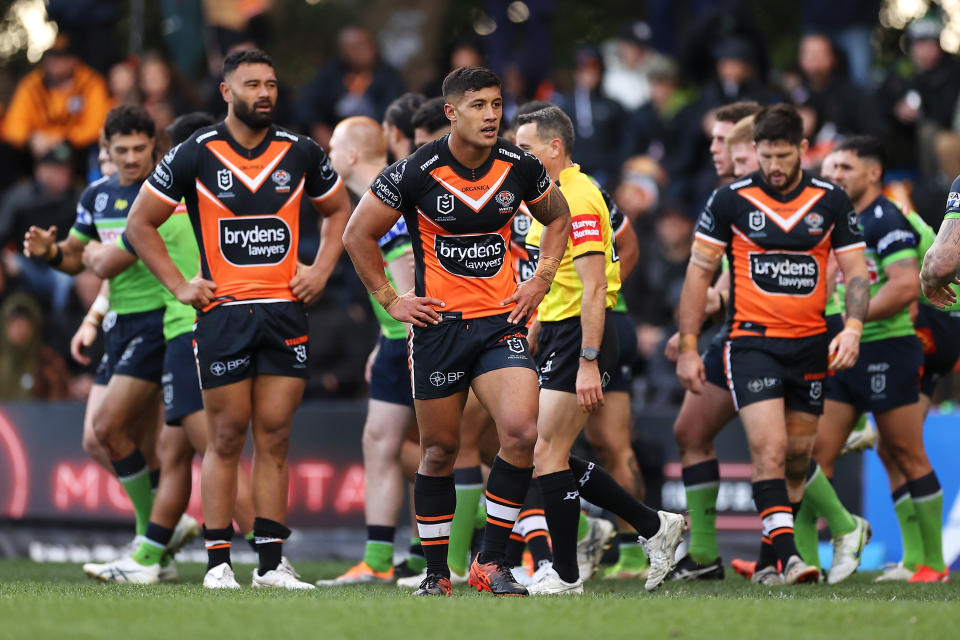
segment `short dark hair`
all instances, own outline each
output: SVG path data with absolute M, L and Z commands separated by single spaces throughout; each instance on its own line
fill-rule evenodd
M 151 138 L 155 137 L 156 131 L 155 123 L 149 114 L 143 107 L 131 105 L 121 105 L 110 110 L 106 117 L 104 125 L 104 137 L 108 141 L 116 134 L 124 134 L 143 133 Z
M 203 112 L 192 112 L 178 117 L 167 127 L 165 131 L 170 140 L 172 145 L 177 145 L 183 142 L 199 129 L 213 125 L 217 121 L 210 114 Z
M 414 136 L 414 126 L 412 122 L 413 117 L 426 98 L 421 94 L 415 93 L 405 93 L 390 103 L 385 112 L 384 119 L 388 124 L 397 127 L 406 138 L 412 140 Z
M 500 78 L 491 70 L 485 67 L 465 66 L 451 71 L 444 79 L 442 85 L 442 93 L 444 98 L 448 100 L 453 96 L 461 96 L 468 91 L 475 91 L 494 86 L 500 89 L 501 85 Z
M 523 115 L 529 114 L 554 105 L 550 102 L 542 100 L 531 100 L 519 106 L 514 116 L 518 118 Z
M 763 107 L 755 116 L 753 131 L 754 142 L 784 140 L 795 146 L 799 146 L 803 138 L 803 124 L 802 119 L 794 106 L 782 103 Z
M 876 162 L 883 168 L 886 164 L 886 155 L 884 147 L 880 140 L 874 136 L 864 135 L 849 137 L 835 147 L 831 152 L 847 151 L 851 152 L 861 158 L 868 158 Z
M 716 109 L 714 113 L 714 118 L 718 121 L 723 122 L 736 123 L 749 116 L 757 114 L 761 109 L 761 105 L 754 101 L 740 101 L 722 106 Z
M 436 97 L 425 101 L 421 105 L 414 115 L 411 122 L 414 129 L 421 128 L 431 133 L 450 126 L 450 122 L 444 111 L 444 105 L 447 103 L 443 97 Z
M 257 49 L 244 49 L 232 52 L 224 59 L 223 66 L 223 77 L 224 79 L 242 64 L 265 64 L 271 67 L 274 67 L 272 60 L 268 54 L 261 50 Z
M 517 127 L 530 123 L 536 123 L 538 134 L 541 139 L 550 138 L 559 138 L 563 144 L 567 155 L 572 154 L 575 137 L 573 124 L 569 116 L 561 109 L 553 104 L 539 110 L 517 117 Z

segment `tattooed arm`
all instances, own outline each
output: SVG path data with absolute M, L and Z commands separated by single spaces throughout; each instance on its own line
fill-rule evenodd
M 957 280 L 957 271 L 960 264 L 960 219 L 944 219 L 935 241 L 923 259 L 923 264 L 920 276 L 921 287 L 924 294 L 936 307 L 943 308 L 952 304 L 956 301 L 956 297 L 949 285 Z
M 535 274 L 519 286 L 514 294 L 501 302 L 501 306 L 516 303 L 507 320 L 512 323 L 522 324 L 536 309 L 549 289 L 560 262 L 564 254 L 572 223 L 568 203 L 555 183 L 545 195 L 534 203 L 527 205 L 532 216 L 545 226 L 541 239 L 538 265 Z
M 828 351 L 831 370 L 840 370 L 850 368 L 855 364 L 859 354 L 859 344 L 862 333 L 863 323 L 868 311 L 870 300 L 870 288 L 868 271 L 862 248 L 840 252 L 836 254 L 840 269 L 843 274 L 845 285 L 845 327 L 831 342 Z

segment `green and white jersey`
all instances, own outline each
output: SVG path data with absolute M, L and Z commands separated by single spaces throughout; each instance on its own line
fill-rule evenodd
M 865 256 L 869 272 L 871 298 L 888 280 L 885 272 L 886 266 L 902 259 L 920 257 L 921 235 L 908 220 L 908 216 L 894 202 L 880 196 L 858 214 L 858 223 L 866 243 Z M 905 307 L 889 318 L 865 323 L 861 342 L 869 342 L 915 334 L 909 308 Z M 838 282 L 835 304 L 839 312 L 843 312 L 845 304 L 843 284 Z
M 411 239 L 403 218 L 401 217 L 397 222 L 378 242 L 385 265 L 404 253 L 411 250 Z M 375 315 L 380 323 L 382 335 L 389 339 L 405 339 L 407 335 L 407 329 L 405 324 L 396 320 L 385 311 L 382 306 L 371 297 L 371 302 Z M 394 281 L 387 269 L 387 276 L 390 283 L 394 285 Z
M 84 243 L 95 240 L 105 244 L 115 243 L 124 231 L 129 210 L 139 191 L 142 180 L 123 187 L 114 175 L 102 178 L 92 183 L 85 189 L 78 202 L 76 219 L 70 233 Z M 110 279 L 110 309 L 120 315 L 154 310 L 165 306 L 165 289 L 141 261 Z

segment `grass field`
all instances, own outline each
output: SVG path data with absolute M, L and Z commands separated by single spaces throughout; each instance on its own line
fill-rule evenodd
M 236 593 L 209 592 L 200 587 L 203 565 L 181 564 L 181 584 L 146 587 L 96 584 L 85 577 L 77 564 L 35 564 L 28 560 L 0 560 L 0 635 L 1 639 L 50 638 L 108 638 L 180 640 L 186 638 L 365 638 L 449 637 L 458 640 L 504 633 L 519 639 L 602 638 L 860 638 L 955 638 L 960 617 L 960 585 L 873 584 L 874 574 L 859 574 L 839 586 L 813 585 L 773 588 L 751 585 L 729 571 L 726 581 L 678 585 L 668 583 L 655 593 L 646 594 L 640 582 L 590 580 L 584 597 L 497 599 L 461 585 L 450 599 L 416 599 L 394 585 L 328 589 L 306 592 L 265 592 L 248 588 Z M 302 563 L 296 565 L 305 578 L 332 577 L 347 567 L 342 563 Z M 249 585 L 251 566 L 237 565 L 238 581 Z

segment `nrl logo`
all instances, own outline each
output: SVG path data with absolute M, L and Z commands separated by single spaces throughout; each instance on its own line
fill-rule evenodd
M 220 190 L 226 191 L 232 188 L 233 184 L 233 176 L 229 169 L 222 169 L 217 172 L 217 183 Z
M 763 212 L 758 210 L 754 210 L 749 213 L 748 222 L 750 230 L 759 231 L 765 227 L 765 216 Z
M 437 196 L 437 211 L 439 214 L 446 215 L 453 212 L 455 203 L 453 194 L 448 193 Z

